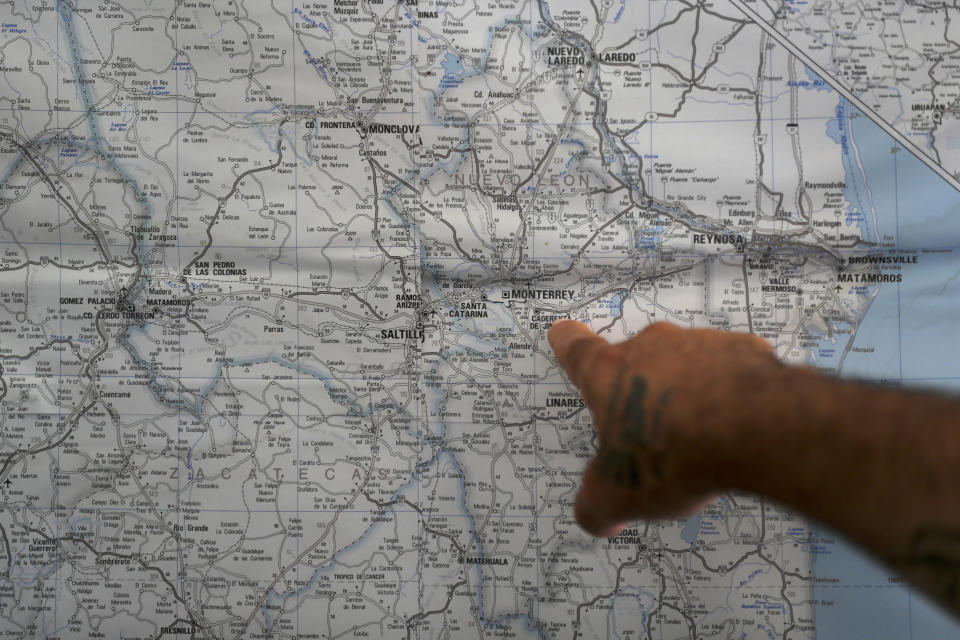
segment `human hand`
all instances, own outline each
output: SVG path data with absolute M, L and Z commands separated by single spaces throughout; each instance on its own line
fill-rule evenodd
M 627 341 L 612 346 L 580 322 L 559 319 L 550 329 L 547 336 L 561 367 L 580 390 L 593 415 L 598 441 L 597 453 L 584 472 L 583 485 L 575 501 L 575 515 L 580 526 L 594 535 L 615 535 L 626 521 L 638 518 L 672 518 L 698 511 L 714 493 L 729 488 L 724 479 L 724 452 L 736 447 L 741 424 L 750 418 L 748 398 L 758 393 L 765 378 L 781 366 L 768 342 L 755 335 L 708 330 L 691 330 L 657 322 Z

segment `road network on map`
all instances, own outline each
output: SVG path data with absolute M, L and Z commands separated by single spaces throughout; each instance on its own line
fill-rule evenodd
M 556 317 L 580 318 L 611 339 L 623 339 L 655 320 L 755 333 L 769 339 L 784 361 L 820 364 L 823 339 L 855 333 L 879 288 L 899 281 L 918 261 L 878 230 L 870 209 L 853 200 L 858 152 L 848 129 L 860 113 L 829 84 L 856 83 L 857 73 L 823 79 L 778 40 L 778 29 L 799 46 L 800 15 L 775 8 L 776 29 L 727 2 L 605 0 L 508 2 L 206 0 L 0 3 L 0 238 L 0 539 L 0 626 L 22 637 L 384 638 L 471 637 L 813 638 L 812 527 L 796 515 L 756 498 L 731 494 L 684 522 L 641 522 L 613 539 L 592 539 L 575 526 L 571 503 L 594 444 L 589 412 L 552 357 L 544 332 Z M 951 171 L 949 135 L 926 128 L 931 159 Z M 945 127 L 951 108 L 936 107 L 911 117 Z

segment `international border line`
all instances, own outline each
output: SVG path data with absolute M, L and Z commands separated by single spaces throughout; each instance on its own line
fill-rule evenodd
M 952 186 L 955 190 L 960 191 L 960 181 L 899 131 L 887 122 L 848 89 L 841 84 L 807 54 L 777 30 L 743 0 L 729 0 L 736 8 L 782 46 L 812 69 L 827 83 L 904 147 Z

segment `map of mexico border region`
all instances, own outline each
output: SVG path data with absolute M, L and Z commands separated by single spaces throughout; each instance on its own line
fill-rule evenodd
M 866 570 L 853 591 L 839 571 L 850 559 L 831 535 L 780 506 L 749 495 L 725 495 L 696 516 L 675 522 L 637 522 L 615 538 L 594 539 L 576 526 L 571 505 L 595 442 L 589 411 L 557 365 L 544 334 L 557 317 L 581 319 L 610 340 L 623 340 L 655 321 L 756 333 L 769 341 L 783 361 L 909 383 L 953 384 L 952 325 L 922 312 L 951 297 L 959 236 L 950 139 L 955 112 L 949 91 L 936 96 L 938 123 L 894 120 L 887 95 L 821 43 L 831 33 L 848 45 L 853 1 L 824 2 L 835 20 L 808 33 L 802 5 L 728 0 L 416 0 L 6 0 L 0 9 L 0 636 L 24 638 L 578 638 L 665 639 L 842 637 L 841 606 L 917 607 L 904 585 Z M 906 28 L 902 44 L 880 39 L 891 59 L 920 50 L 905 96 L 927 95 L 922 79 L 955 34 Z M 943 10 L 910 5 L 903 13 L 906 25 Z M 945 622 L 940 637 L 959 637 Z

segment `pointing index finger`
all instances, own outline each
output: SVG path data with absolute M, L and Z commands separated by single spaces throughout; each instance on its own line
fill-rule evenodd
M 586 324 L 568 319 L 560 319 L 553 323 L 548 332 L 547 337 L 560 365 L 570 378 L 577 386 L 581 386 L 584 379 L 588 376 L 588 372 L 584 370 L 584 366 L 601 350 L 609 346 L 605 340 L 593 332 Z

